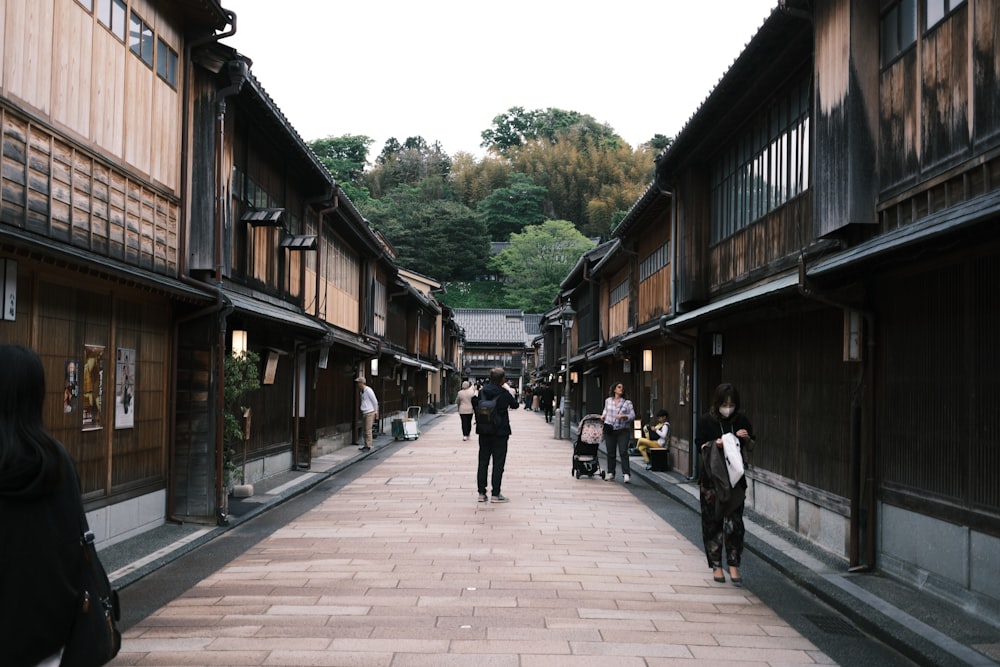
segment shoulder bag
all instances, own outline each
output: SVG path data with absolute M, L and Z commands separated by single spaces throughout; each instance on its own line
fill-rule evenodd
M 80 591 L 76 619 L 63 653 L 61 667 L 98 667 L 112 660 L 119 652 L 121 645 L 121 634 L 116 625 L 120 618 L 119 594 L 112 587 L 94 546 L 94 534 L 87 528 L 85 518 L 80 540 L 82 553 L 80 579 Z

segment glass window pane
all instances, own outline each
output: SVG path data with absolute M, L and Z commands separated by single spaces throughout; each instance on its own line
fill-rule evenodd
M 137 55 L 141 55 L 141 37 L 142 23 L 138 16 L 133 12 L 130 17 L 129 40 L 129 47 L 132 52 Z
M 142 41 L 141 52 L 141 58 L 148 65 L 152 66 L 154 53 L 153 47 L 154 41 L 153 33 L 151 27 L 143 22 L 141 36 Z
M 124 41 L 126 28 L 126 5 L 124 0 L 112 0 L 111 15 L 111 29 L 114 34 Z
M 916 0 L 903 0 L 900 4 L 900 32 L 899 36 L 900 50 L 904 50 L 916 42 L 917 30 L 917 23 Z
M 898 7 L 894 7 L 883 17 L 881 26 L 882 50 L 882 64 L 885 65 L 892 61 L 899 52 L 898 31 Z
M 111 24 L 111 0 L 97 0 L 97 10 L 96 14 L 99 22 L 105 26 L 110 28 Z
M 928 30 L 942 20 L 946 12 L 946 4 L 945 0 L 925 0 L 925 6 L 926 26 Z

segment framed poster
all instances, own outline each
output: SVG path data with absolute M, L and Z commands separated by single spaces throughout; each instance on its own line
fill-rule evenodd
M 63 407 L 64 413 L 68 414 L 72 413 L 76 409 L 77 401 L 79 394 L 79 374 L 78 376 L 79 362 L 75 359 L 70 359 L 65 361 L 64 366 L 64 394 Z
M 102 415 L 103 395 L 104 351 L 104 346 L 85 345 L 84 364 L 82 371 L 82 424 L 83 430 L 94 430 L 103 428 Z
M 135 349 L 118 348 L 116 353 L 115 418 L 114 429 L 134 428 L 135 399 Z

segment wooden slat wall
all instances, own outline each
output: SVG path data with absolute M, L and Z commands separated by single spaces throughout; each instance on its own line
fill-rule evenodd
M 54 43 L 51 89 L 52 99 L 52 111 L 54 119 L 67 126 L 78 129 L 89 128 L 92 109 L 90 102 L 93 63 L 91 57 L 94 31 L 92 16 L 65 2 L 61 2 L 56 5 L 52 34 L 58 36 Z
M 44 420 L 50 430 L 67 448 L 77 466 L 84 494 L 93 499 L 137 487 L 161 484 L 165 476 L 166 464 L 167 398 L 169 359 L 169 325 L 171 310 L 163 298 L 140 300 L 108 288 L 107 284 L 86 278 L 74 281 L 72 275 L 65 275 L 57 282 L 48 279 L 49 270 L 35 270 L 25 264 L 23 276 L 19 276 L 19 287 L 37 285 L 37 332 L 33 345 L 45 363 L 48 386 Z M 104 346 L 101 429 L 83 430 L 80 397 L 70 413 L 63 410 L 65 363 L 71 359 L 82 365 L 85 345 Z M 115 351 L 119 348 L 135 349 L 135 420 L 132 428 L 115 429 Z
M 882 311 L 877 396 L 879 410 L 876 433 L 882 487 L 902 495 L 924 512 L 943 513 L 953 519 L 973 523 L 971 512 L 983 511 L 995 517 L 1000 511 L 1000 481 L 995 474 L 1000 467 L 1000 421 L 993 397 L 999 389 L 1000 354 L 996 345 L 996 333 L 1000 320 L 1000 298 L 995 287 L 1000 279 L 1000 249 L 994 243 L 992 250 L 954 263 L 888 278 L 880 285 L 879 300 Z M 955 516 L 956 507 L 967 514 Z
M 3 136 L 3 153 L 0 157 L 1 198 L 0 223 L 20 227 L 61 242 L 164 275 L 176 275 L 177 269 L 179 202 L 129 177 L 115 168 L 9 111 L 2 114 Z
M 6 20 L 8 26 L 17 26 L 18 30 L 6 30 L 3 57 L 3 89 L 6 94 L 21 100 L 45 114 L 49 113 L 51 107 L 50 92 L 50 81 L 53 67 L 52 54 L 53 36 L 52 31 L 54 10 L 52 0 L 6 0 Z
M 657 318 L 670 311 L 671 301 L 671 266 L 669 263 L 653 275 L 638 284 L 636 307 L 639 325 Z M 638 252 L 640 264 L 644 259 L 670 239 L 669 213 L 661 217 L 659 224 L 651 224 L 646 229 L 645 234 L 638 244 Z
M 168 358 L 170 321 L 170 311 L 159 304 L 153 305 L 139 302 L 120 300 L 115 303 L 115 347 L 136 350 L 134 371 L 135 397 L 133 405 L 136 410 L 133 429 L 114 429 L 112 453 L 112 489 L 126 488 L 138 484 L 164 480 L 166 472 L 166 427 L 168 374 L 169 370 Z M 112 383 L 105 391 L 110 412 L 114 413 L 115 352 L 110 350 L 104 374 Z
M 808 191 L 714 246 L 710 249 L 711 281 L 713 290 L 729 284 L 750 278 L 752 273 L 776 263 L 790 264 L 802 249 L 814 241 L 811 222 L 812 193 Z
M 94 31 L 93 46 L 93 72 L 101 74 L 91 80 L 90 105 L 92 109 L 91 124 L 87 129 L 93 143 L 114 156 L 123 156 L 125 127 L 124 115 L 121 111 L 125 102 L 125 61 L 127 56 L 131 57 L 120 41 L 108 31 L 102 29 Z
M 616 304 L 609 306 L 607 338 L 611 338 L 625 333 L 629 326 L 629 309 L 630 299 L 627 297 Z M 610 305 L 610 292 L 629 276 L 629 268 L 626 266 L 610 277 L 606 284 L 609 302 Z
M 89 143 L 89 147 L 113 160 L 125 160 L 131 168 L 176 193 L 180 184 L 181 81 L 176 90 L 159 79 L 154 69 L 129 52 L 129 46 L 103 27 L 77 2 L 70 0 L 6 0 L 4 22 L 17 30 L 4 30 L 2 90 L 8 97 L 21 101 L 45 120 L 69 129 Z M 156 37 L 162 37 L 180 54 L 183 50 L 178 31 L 147 2 L 135 0 L 130 4 L 154 29 Z
M 850 451 L 850 403 L 858 366 L 842 361 L 842 316 L 838 311 L 828 310 L 772 319 L 734 328 L 723 328 L 725 356 L 724 381 L 733 382 L 740 391 L 743 406 L 754 427 L 758 445 L 753 455 L 753 464 L 796 483 L 805 484 L 845 498 L 849 495 Z M 709 401 L 715 384 L 703 387 L 703 400 Z
M 968 56 L 969 30 L 968 18 L 969 6 L 967 2 L 957 8 L 954 14 L 922 37 L 921 80 L 921 160 L 925 166 L 940 165 L 955 157 L 969 152 L 970 145 L 970 61 Z

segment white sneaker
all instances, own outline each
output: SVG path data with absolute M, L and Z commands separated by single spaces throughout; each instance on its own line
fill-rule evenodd
M 628 474 L 624 474 L 623 479 L 623 483 L 628 484 L 630 481 L 630 475 Z
M 610 474 L 606 476 L 605 481 L 612 482 L 614 481 L 614 475 L 610 475 Z

